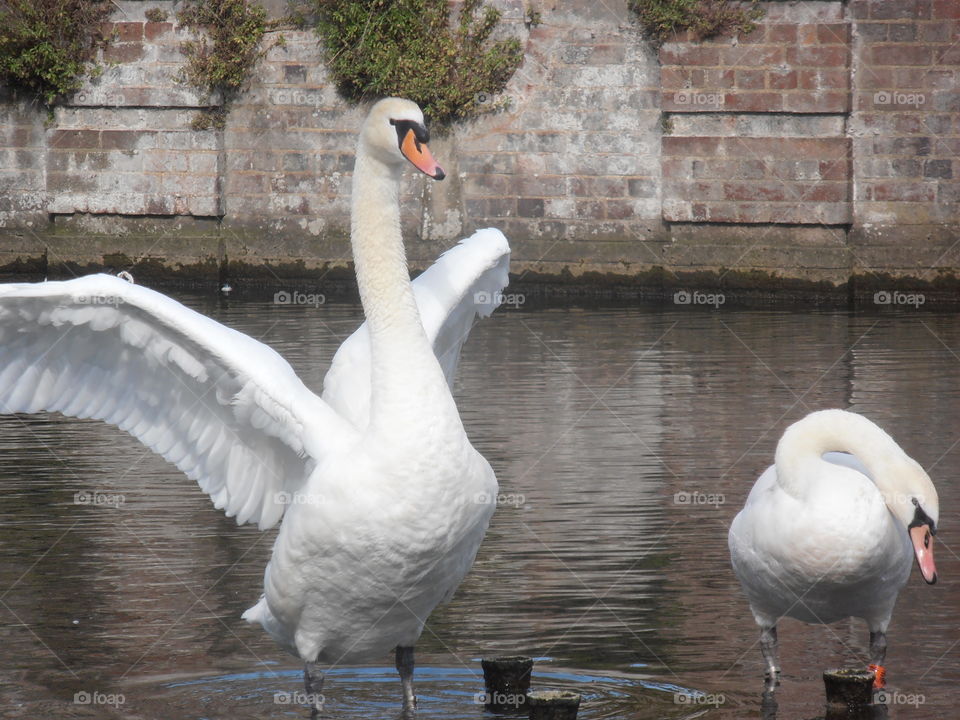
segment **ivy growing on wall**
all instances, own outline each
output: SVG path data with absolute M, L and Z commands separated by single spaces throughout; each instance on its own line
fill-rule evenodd
M 96 49 L 106 42 L 100 28 L 115 7 L 111 2 L 97 0 L 11 0 L 0 4 L 0 79 L 9 86 L 22 89 L 37 96 L 48 106 L 79 88 L 84 75 L 94 70 L 93 59 Z
M 629 7 L 636 12 L 645 31 L 659 42 L 667 41 L 680 32 L 689 30 L 697 40 L 731 32 L 748 33 L 754 29 L 754 21 L 762 16 L 763 10 L 755 6 L 756 0 L 745 2 L 734 2 L 730 0 L 628 0 Z
M 177 14 L 178 23 L 196 32 L 198 39 L 185 42 L 180 46 L 187 60 L 183 75 L 185 80 L 202 91 L 209 101 L 214 94 L 220 94 L 222 106 L 199 113 L 193 120 L 193 129 L 223 128 L 228 104 L 245 87 L 255 63 L 266 53 L 260 44 L 267 29 L 266 9 L 258 3 L 245 0 L 189 0 Z
M 362 100 L 394 95 L 410 98 L 419 104 L 434 125 L 447 125 L 452 122 L 500 109 L 505 102 L 492 100 L 502 90 L 523 59 L 522 45 L 517 38 L 492 39 L 502 16 L 495 7 L 482 7 L 482 0 L 463 0 L 458 17 L 452 20 L 448 0 L 312 0 L 319 18 L 316 28 L 326 49 L 328 67 L 341 94 L 350 99 Z

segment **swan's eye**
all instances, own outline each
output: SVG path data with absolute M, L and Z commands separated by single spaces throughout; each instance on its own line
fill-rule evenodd
M 417 149 L 419 152 L 421 149 L 421 143 L 429 143 L 429 132 L 425 126 L 418 122 L 410 120 L 400 120 L 390 119 L 390 124 L 395 126 L 398 138 L 398 146 L 402 147 L 404 141 L 409 131 L 413 131 Z

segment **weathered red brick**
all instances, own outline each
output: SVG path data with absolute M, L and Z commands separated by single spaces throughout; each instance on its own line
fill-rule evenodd
M 750 33 L 740 34 L 738 40 L 739 44 L 762 44 L 769 41 L 768 34 L 773 26 L 762 23 L 758 23 Z
M 850 157 L 844 156 L 837 159 L 820 160 L 819 165 L 819 172 L 821 179 L 829 181 L 845 181 L 850 178 L 851 168 Z
M 50 144 L 50 148 L 86 148 L 95 149 L 100 147 L 100 132 L 97 130 L 57 130 L 52 133 Z
M 144 38 L 149 41 L 153 41 L 165 34 L 172 31 L 173 27 L 172 23 L 166 22 L 148 22 L 143 25 L 143 30 Z
M 487 200 L 478 198 L 466 198 L 464 201 L 464 206 L 467 216 L 473 218 L 485 218 L 490 216 L 487 205 Z
M 688 87 L 690 76 L 690 71 L 685 68 L 674 66 L 661 68 L 661 86 L 665 89 L 678 89 Z
M 857 32 L 861 39 L 866 42 L 881 42 L 887 40 L 889 31 L 890 24 L 886 22 L 857 22 Z
M 813 202 L 843 202 L 848 200 L 849 186 L 846 182 L 820 182 L 803 188 L 801 196 L 804 201 Z
M 767 26 L 767 38 L 770 43 L 793 43 L 797 41 L 797 25 L 793 24 L 775 24 Z
M 765 70 L 755 69 L 750 70 L 736 70 L 735 77 L 736 87 L 743 89 L 765 89 Z
M 769 80 L 768 79 L 770 89 L 795 89 L 797 86 L 797 70 L 773 70 L 767 73 Z
M 917 23 L 913 22 L 907 23 L 891 23 L 889 29 L 889 40 L 892 42 L 912 42 L 916 40 L 917 32 Z
M 99 191 L 98 177 L 96 172 L 90 171 L 82 172 L 47 172 L 47 191 L 52 192 L 70 192 L 93 193 Z
M 105 149 L 110 149 L 131 150 L 136 149 L 138 142 L 143 138 L 152 136 L 154 133 L 150 131 L 107 130 L 106 130 L 102 130 L 100 136 L 100 146 Z
M 957 30 L 956 24 L 948 22 L 936 21 L 932 22 L 919 22 L 915 23 L 920 32 L 920 39 L 926 43 L 942 43 L 951 42 L 953 35 Z
M 934 50 L 935 58 L 935 63 L 939 65 L 960 65 L 960 45 L 955 44 L 943 49 L 937 48 Z
M 755 45 L 757 46 L 733 47 L 723 48 L 720 52 L 720 64 L 733 67 L 760 67 L 775 64 L 781 64 L 784 60 L 784 47 L 777 45 Z
M 848 55 L 846 47 L 837 45 L 816 45 L 812 46 L 799 46 L 787 48 L 786 59 L 789 66 L 809 66 L 830 68 L 843 67 L 847 65 Z
M 731 149 L 739 155 L 747 155 L 759 158 L 769 157 L 781 160 L 788 159 L 808 160 L 824 158 L 834 158 L 847 155 L 849 144 L 848 138 L 773 138 L 760 137 L 756 138 L 731 138 Z
M 816 45 L 820 43 L 818 39 L 816 26 L 811 24 L 802 24 L 797 27 L 798 41 L 799 45 Z
M 602 202 L 594 200 L 577 201 L 575 206 L 577 218 L 604 219 L 604 207 Z
M 662 65 L 680 65 L 689 66 L 693 65 L 710 66 L 719 65 L 720 52 L 718 48 L 698 45 L 674 44 L 663 45 L 659 52 L 660 60 Z
M 719 88 L 724 89 L 735 87 L 735 71 L 731 69 L 719 68 L 711 68 L 703 70 L 703 83 L 700 87 L 706 90 L 711 90 Z
M 254 172 L 248 173 L 238 173 L 231 174 L 228 178 L 229 192 L 233 195 L 243 196 L 244 195 L 257 195 L 266 193 L 267 181 L 268 176 L 266 174 Z
M 929 156 L 931 152 L 931 137 L 884 137 L 873 137 L 873 155 L 918 156 Z M 949 147 L 945 144 L 943 139 L 937 138 L 938 148 L 943 147 L 945 151 L 949 151 Z
M 689 161 L 687 157 L 667 156 L 664 149 L 664 155 L 661 159 L 661 167 L 662 177 L 666 180 L 685 178 L 689 176 Z
M 516 198 L 489 198 L 487 201 L 488 212 L 491 217 L 514 217 L 517 213 L 517 203 Z
M 784 98 L 783 109 L 788 111 L 800 113 L 840 113 L 848 111 L 850 98 L 848 93 L 842 92 L 831 91 L 818 93 L 797 92 L 787 93 Z
M 817 82 L 819 87 L 825 89 L 840 89 L 847 90 L 850 85 L 850 75 L 848 70 L 844 69 L 821 69 L 817 71 Z
M 870 18 L 884 20 L 904 18 L 918 17 L 921 10 L 918 6 L 916 0 L 869 0 L 870 12 Z
M 725 222 L 738 222 L 741 216 L 738 206 L 732 203 L 713 203 L 706 205 L 708 218 L 712 222 L 724 223 Z
M 848 44 L 850 41 L 851 28 L 849 23 L 823 23 L 816 26 L 816 36 L 819 43 L 826 44 Z
M 899 67 L 894 69 L 894 83 L 897 88 L 925 88 L 930 80 L 929 72 L 927 68 L 915 67 Z
M 783 106 L 783 97 L 780 93 L 766 92 L 743 92 L 740 91 L 726 94 L 724 105 L 725 111 L 736 110 L 747 112 L 776 112 L 781 110 Z
M 861 88 L 868 89 L 888 89 L 895 87 L 894 70 L 887 67 L 881 67 L 861 66 L 858 70 L 858 84 Z
M 593 46 L 590 56 L 590 61 L 592 65 L 621 64 L 625 62 L 625 45 L 622 43 L 603 43 Z
M 917 44 L 889 44 L 885 45 L 874 45 L 870 51 L 871 62 L 878 65 L 929 65 L 932 60 L 932 52 L 930 47 Z
M 739 179 L 758 179 L 767 175 L 769 170 L 768 163 L 762 160 L 756 159 L 742 159 L 737 164 L 737 168 L 732 177 Z
M 737 159 L 717 158 L 712 159 L 694 160 L 693 167 L 692 177 L 696 179 L 730 179 L 736 177 L 739 168 Z
M 698 136 L 692 137 L 677 137 L 670 136 L 662 138 L 662 150 L 665 155 L 698 156 L 716 156 L 722 154 L 723 138 Z
M 542 175 L 536 176 L 522 175 L 517 177 L 515 181 L 517 190 L 520 195 L 540 197 L 560 197 L 567 195 L 567 177 L 558 175 Z
M 518 198 L 517 203 L 517 213 L 519 217 L 536 218 L 540 218 L 544 216 L 544 202 L 543 198 Z
M 472 196 L 502 196 L 510 193 L 513 189 L 511 183 L 512 176 L 491 174 L 471 174 L 465 178 L 463 186 L 465 194 Z
M 931 183 L 893 182 L 882 182 L 873 184 L 872 189 L 872 199 L 878 201 L 934 202 L 936 194 L 935 185 Z
M 960 20 L 960 4 L 955 0 L 934 0 L 932 7 L 932 16 L 933 20 L 944 19 Z
M 139 22 L 118 22 L 114 23 L 105 23 L 103 27 L 104 34 L 112 38 L 112 42 L 136 42 L 143 39 L 143 23 Z
M 634 216 L 634 206 L 632 202 L 625 200 L 618 200 L 614 199 L 605 201 L 605 214 L 608 219 L 626 219 Z
M 111 44 L 106 47 L 103 52 L 103 58 L 106 62 L 125 63 L 133 62 L 143 57 L 143 43 L 122 43 L 120 44 Z
M 787 184 L 775 181 L 762 183 L 728 182 L 723 184 L 723 191 L 725 199 L 736 200 L 781 201 L 791 199 L 795 196 L 788 196 L 786 190 Z

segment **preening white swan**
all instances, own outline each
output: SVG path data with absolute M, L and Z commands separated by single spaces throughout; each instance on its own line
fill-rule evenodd
M 767 666 L 768 687 L 775 687 L 780 670 L 777 649 L 776 623 L 780 617 L 787 616 L 811 623 L 831 623 L 848 616 L 865 618 L 870 630 L 870 665 L 876 672 L 876 687 L 883 687 L 887 631 L 898 593 L 908 579 L 914 556 L 925 581 L 932 585 L 937 579 L 932 544 L 939 516 L 938 493 L 925 471 L 884 431 L 862 415 L 840 410 L 813 412 L 787 429 L 777 445 L 775 463 L 756 481 L 741 512 L 734 518 L 728 537 L 733 568 L 744 589 L 761 632 L 761 647 Z
M 193 478 L 229 516 L 269 529 L 285 514 L 265 575 L 263 597 L 244 614 L 307 664 L 307 693 L 319 693 L 323 678 L 311 664 L 348 664 L 372 659 L 395 647 L 406 709 L 413 706 L 413 647 L 435 605 L 450 598 L 471 566 L 494 509 L 497 483 L 490 465 L 469 443 L 450 391 L 462 344 L 477 316 L 492 313 L 508 280 L 509 246 L 499 230 L 482 230 L 458 244 L 411 284 L 400 231 L 399 182 L 407 159 L 429 176 L 442 180 L 443 172 L 426 147 L 428 137 L 421 110 L 410 101 L 390 97 L 374 105 L 360 133 L 353 179 L 352 246 L 366 322 L 340 347 L 326 376 L 322 398 L 312 393 L 278 354 L 259 342 L 188 309 L 168 297 L 111 276 L 96 275 L 65 282 L 0 285 L 0 412 L 58 411 L 73 417 L 102 419 L 125 430 Z

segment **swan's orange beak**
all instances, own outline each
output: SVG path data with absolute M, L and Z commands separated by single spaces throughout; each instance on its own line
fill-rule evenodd
M 932 546 L 933 540 L 929 525 L 923 524 L 910 528 L 909 533 L 913 546 L 919 569 L 925 581 L 929 584 L 936 584 L 937 578 Z
M 403 155 L 419 170 L 435 180 L 443 180 L 446 174 L 433 157 L 426 143 L 418 140 L 413 129 L 408 129 L 400 144 L 400 149 Z

